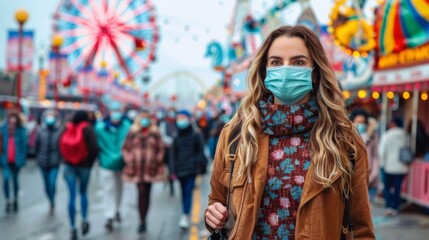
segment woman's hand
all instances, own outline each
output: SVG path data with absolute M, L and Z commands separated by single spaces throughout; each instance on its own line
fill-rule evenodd
M 228 218 L 228 211 L 226 207 L 220 203 L 217 202 L 207 208 L 207 210 L 205 214 L 205 219 L 207 224 L 212 228 L 218 230 L 222 229 L 226 222 Z

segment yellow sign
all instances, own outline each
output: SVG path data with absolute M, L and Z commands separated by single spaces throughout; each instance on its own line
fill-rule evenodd
M 416 63 L 424 61 L 429 61 L 429 43 L 424 45 L 416 48 L 408 49 L 402 51 L 398 53 L 392 53 L 385 56 L 380 56 L 379 60 L 378 61 L 378 68 L 381 69 L 385 68 L 394 67 L 398 65 L 402 65 Z
M 41 101 L 45 99 L 46 97 L 47 84 L 46 83 L 46 78 L 48 74 L 48 70 L 44 70 L 46 69 L 39 71 L 39 80 L 40 78 L 39 85 L 39 101 Z

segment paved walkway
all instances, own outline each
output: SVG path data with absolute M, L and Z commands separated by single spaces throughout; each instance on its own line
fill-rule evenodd
M 90 192 L 90 206 L 89 219 L 91 223 L 91 232 L 83 239 L 94 240 L 132 240 L 136 239 L 149 240 L 167 240 L 171 239 L 188 240 L 206 239 L 202 217 L 203 212 L 207 204 L 207 197 L 209 190 L 209 176 L 205 176 L 197 181 L 194 198 L 194 206 L 192 212 L 192 228 L 188 231 L 181 231 L 178 225 L 181 213 L 180 191 L 179 184 L 175 183 L 176 193 L 175 197 L 170 197 L 168 185 L 164 183 L 157 183 L 152 186 L 151 205 L 148 215 L 148 232 L 143 235 L 137 235 L 138 219 L 138 213 L 136 209 L 136 187 L 132 184 L 125 184 L 124 197 L 122 208 L 123 220 L 114 233 L 109 234 L 104 231 L 104 223 L 101 184 L 98 180 L 98 172 L 96 167 L 91 175 Z M 48 204 L 43 191 L 40 173 L 34 162 L 30 162 L 21 172 L 21 180 L 22 190 L 20 194 L 20 201 L 21 209 L 17 215 L 4 215 L 4 198 L 0 197 L 0 239 L 11 240 L 60 240 L 69 238 L 69 229 L 67 213 L 67 192 L 61 170 L 59 176 L 57 190 L 57 208 L 54 216 L 48 216 Z M 379 203 L 373 207 L 373 220 L 378 240 L 401 240 L 405 239 L 416 240 L 424 240 L 429 239 L 429 215 L 425 215 L 422 208 L 410 207 L 404 212 L 395 217 L 385 217 L 383 207 Z

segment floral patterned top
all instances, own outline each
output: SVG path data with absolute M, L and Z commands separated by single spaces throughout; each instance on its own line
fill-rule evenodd
M 264 133 L 270 136 L 268 169 L 267 176 L 267 180 L 262 199 L 253 239 L 261 239 L 265 240 L 280 239 L 295 239 L 294 233 L 296 221 L 296 214 L 299 206 L 306 174 L 310 165 L 310 132 L 318 117 L 318 110 L 315 97 L 306 103 L 287 106 L 273 104 L 273 96 L 260 100 L 259 105 L 262 116 L 262 125 Z

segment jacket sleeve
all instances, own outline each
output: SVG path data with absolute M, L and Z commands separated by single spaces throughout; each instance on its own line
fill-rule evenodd
M 126 164 L 132 161 L 133 159 L 133 147 L 132 147 L 135 134 L 130 131 L 127 135 L 122 146 L 122 154 L 124 161 Z
M 24 128 L 22 128 L 20 132 L 21 142 L 21 152 L 23 160 L 24 165 L 25 163 L 27 158 L 28 148 L 28 134 L 26 129 Z
M 89 126 L 84 129 L 85 142 L 86 141 L 88 148 L 88 159 L 91 163 L 94 162 L 97 156 L 98 152 L 98 147 L 93 127 Z
M 5 157 L 7 149 L 6 144 L 5 134 L 3 130 L 4 128 L 4 126 L 0 126 L 0 135 L 1 141 L 0 139 L 1 146 L 0 159 L 0 167 L 4 167 L 5 165 Z
M 42 129 L 40 127 L 37 131 L 36 135 L 35 148 L 35 156 L 38 156 L 40 150 L 41 144 L 41 133 Z
M 211 178 L 210 183 L 210 192 L 208 196 L 208 206 L 212 205 L 218 202 L 226 206 L 227 197 L 227 193 L 228 189 L 224 187 L 220 181 L 221 176 L 223 171 L 225 167 L 225 163 L 224 159 L 225 155 L 225 150 L 227 146 L 228 141 L 228 137 L 226 133 L 228 128 L 224 128 L 221 133 L 219 139 L 218 146 L 216 150 Z M 212 232 L 214 230 L 206 224 L 206 228 Z
M 366 152 L 358 153 L 352 178 L 352 191 L 350 199 L 350 209 L 353 227 L 354 236 L 356 240 L 371 240 L 375 239 L 374 231 L 370 212 L 370 208 L 368 192 L 368 161 Z
M 177 142 L 177 138 L 176 136 L 173 140 L 171 148 L 169 148 L 169 167 L 170 173 L 176 174 L 175 171 L 175 165 L 176 159 L 175 159 L 178 155 L 179 150 Z
M 381 138 L 379 142 L 378 148 L 378 152 L 379 162 L 380 168 L 384 168 L 385 164 L 385 159 L 386 153 L 385 155 L 386 147 L 385 148 L 386 140 L 386 132 Z
M 158 133 L 156 136 L 157 141 L 156 152 L 156 161 L 159 163 L 163 163 L 165 151 L 165 148 L 160 134 Z
M 372 164 L 370 167 L 371 171 L 369 177 L 369 181 L 370 183 L 374 181 L 379 175 L 380 166 L 379 161 L 378 147 L 379 141 L 378 134 L 375 134 L 374 137 L 372 147 L 372 151 L 371 149 L 372 154 L 371 158 L 372 158 L 371 164 Z

